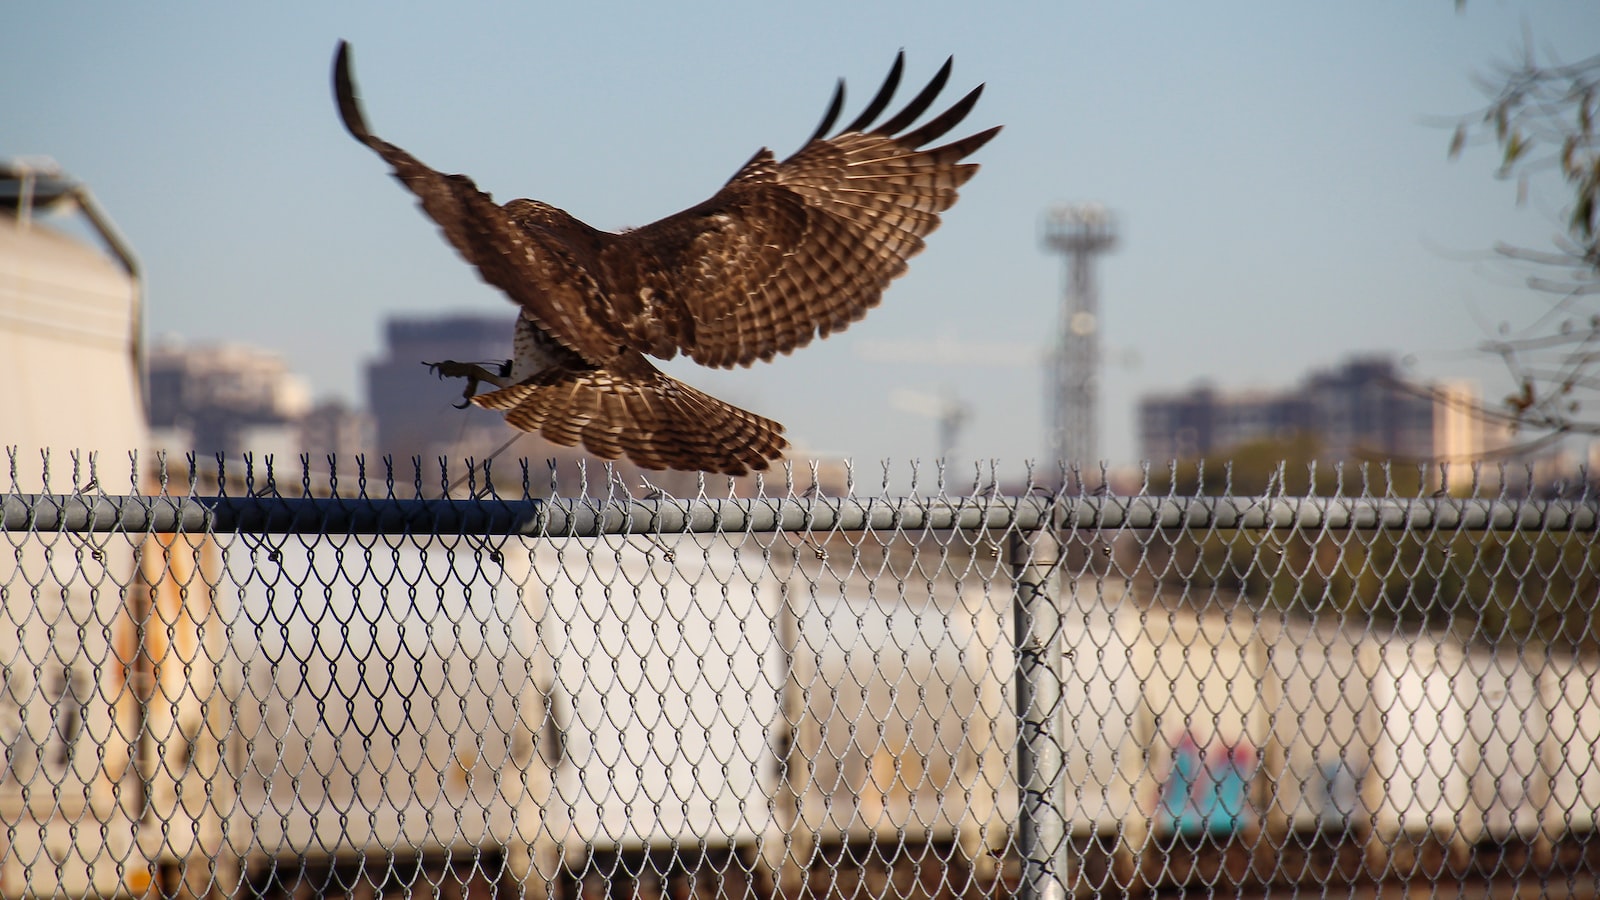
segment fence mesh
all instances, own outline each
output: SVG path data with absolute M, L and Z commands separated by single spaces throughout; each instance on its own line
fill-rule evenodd
M 1593 896 L 1600 867 L 1600 633 L 1597 629 L 1596 501 L 1583 483 L 1540 487 L 1502 472 L 1363 469 L 1271 474 L 1261 492 L 1242 496 L 1228 474 L 1157 470 L 1132 492 L 1082 489 L 1073 472 L 997 488 L 992 478 L 873 492 L 814 469 L 763 481 L 700 480 L 659 487 L 612 470 L 471 472 L 453 492 L 451 472 L 356 474 L 186 463 L 112 475 L 76 457 L 30 468 L 13 452 L 0 511 L 0 892 L 7 896 L 583 896 L 936 898 L 1131 893 L 1171 888 L 1246 897 L 1284 886 L 1345 897 L 1396 882 L 1533 887 L 1550 896 Z

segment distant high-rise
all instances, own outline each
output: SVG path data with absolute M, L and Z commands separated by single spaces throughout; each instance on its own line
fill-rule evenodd
M 300 453 L 299 420 L 311 406 L 309 386 L 291 372 L 282 358 L 271 351 L 240 344 L 188 345 L 169 341 L 156 344 L 148 353 L 149 388 L 148 419 L 156 449 L 209 457 L 219 454 L 233 456 L 244 452 L 292 456 Z
M 462 315 L 392 318 L 385 323 L 385 356 L 367 365 L 367 403 L 376 430 L 376 451 L 402 461 L 418 455 L 427 461 L 441 455 L 455 455 L 456 448 L 483 442 L 478 438 L 491 433 L 500 442 L 510 434 L 500 413 L 473 408 L 454 409 L 462 399 L 462 381 L 441 381 L 423 363 L 447 360 L 495 362 L 510 357 L 514 318 L 508 315 Z
M 353 409 L 341 400 L 326 400 L 316 404 L 299 420 L 299 448 L 309 455 L 316 469 L 329 457 L 346 460 L 358 454 L 369 453 L 374 443 L 371 416 L 364 411 Z
M 1404 380 L 1388 357 L 1359 357 L 1335 369 L 1312 373 L 1298 387 L 1280 391 L 1223 392 L 1204 385 L 1183 393 L 1145 396 L 1139 403 L 1140 444 L 1142 457 L 1155 462 L 1225 454 L 1244 443 L 1262 440 L 1281 440 L 1303 435 L 1317 438 L 1320 457 L 1332 461 L 1362 458 L 1463 459 L 1483 453 L 1485 443 L 1476 390 L 1466 383 L 1431 385 Z

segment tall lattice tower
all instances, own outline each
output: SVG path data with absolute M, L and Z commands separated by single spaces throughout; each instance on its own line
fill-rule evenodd
M 1116 247 L 1117 239 L 1113 217 L 1100 203 L 1055 206 L 1044 216 L 1043 239 L 1046 250 L 1060 253 L 1066 257 L 1066 285 L 1057 345 L 1052 359 L 1051 388 L 1047 394 L 1051 429 L 1048 436 L 1047 459 L 1065 462 L 1082 467 L 1086 477 L 1099 463 L 1098 414 L 1100 347 L 1097 286 L 1094 275 L 1095 257 Z

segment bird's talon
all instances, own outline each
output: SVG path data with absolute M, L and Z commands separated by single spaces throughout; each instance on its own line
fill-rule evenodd
M 443 361 L 439 362 L 423 362 L 428 369 L 442 380 L 446 378 L 465 378 L 467 382 L 461 403 L 451 404 L 458 409 L 466 409 L 477 392 L 477 388 L 481 381 L 482 370 L 475 365 L 461 363 L 454 361 Z M 509 368 L 510 360 L 502 366 Z
M 423 364 L 433 373 L 437 375 L 441 378 L 450 377 L 460 374 L 458 371 L 460 364 L 454 361 L 441 361 L 439 362 L 424 362 Z

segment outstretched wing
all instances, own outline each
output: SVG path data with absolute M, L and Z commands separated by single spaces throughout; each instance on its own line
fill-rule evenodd
M 825 137 L 842 105 L 843 82 L 815 136 L 794 155 L 780 162 L 764 149 L 753 158 L 710 201 L 608 241 L 603 253 L 608 272 L 641 286 L 656 304 L 674 304 L 694 325 L 684 329 L 679 348 L 701 364 L 726 367 L 770 359 L 848 326 L 878 304 L 887 285 L 902 273 L 979 166 L 962 161 L 994 137 L 999 126 L 938 146 L 928 147 L 961 122 L 977 102 L 982 85 L 914 131 L 904 130 L 930 107 L 948 79 L 950 60 L 903 110 L 876 127 L 872 123 L 891 100 L 903 67 L 903 53 L 874 99 L 857 119 L 832 137 Z
M 557 342 L 597 365 L 615 357 L 625 339 L 617 323 L 606 316 L 600 286 L 582 264 L 593 248 L 580 244 L 598 241 L 602 235 L 555 208 L 538 205 L 554 227 L 527 227 L 521 222 L 535 212 L 525 209 L 528 200 L 510 209 L 500 207 L 465 175 L 447 175 L 429 168 L 402 149 L 371 134 L 362 112 L 350 68 L 348 43 L 340 42 L 334 63 L 334 90 L 342 120 L 352 135 L 389 163 L 396 178 L 416 195 L 425 213 L 432 218 L 459 253 L 476 268 L 483 280 L 505 292 Z

